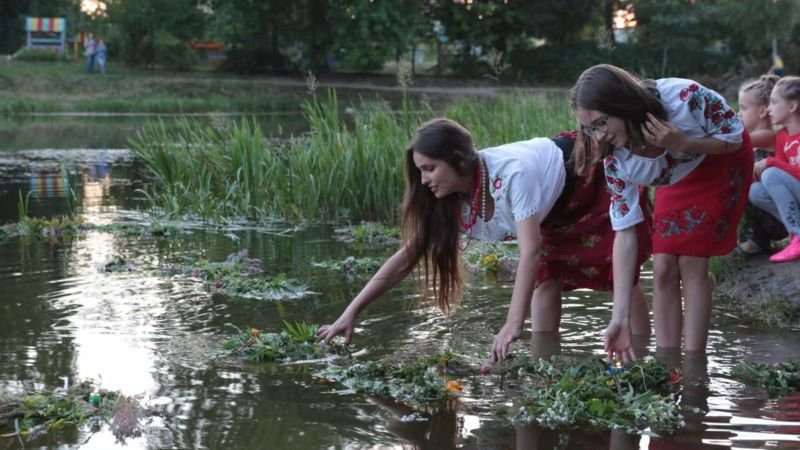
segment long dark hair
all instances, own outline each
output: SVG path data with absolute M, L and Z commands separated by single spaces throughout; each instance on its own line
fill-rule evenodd
M 404 170 L 406 185 L 401 215 L 402 241 L 408 252 L 409 270 L 414 268 L 422 259 L 422 276 L 420 280 L 424 299 L 428 290 L 432 289 L 438 305 L 445 313 L 451 309 L 451 302 L 460 299 L 463 279 L 459 255 L 459 227 L 457 216 L 460 212 L 460 199 L 456 193 L 438 200 L 429 189 L 422 184 L 421 173 L 414 163 L 413 156 L 415 152 L 430 158 L 443 161 L 461 175 L 466 176 L 474 173 L 480 160 L 471 135 L 462 125 L 449 119 L 439 118 L 428 121 L 420 126 L 406 151 Z
M 663 120 L 667 120 L 667 114 L 652 80 L 642 80 L 623 69 L 609 64 L 601 64 L 589 68 L 582 73 L 571 91 L 571 106 L 573 110 L 581 109 L 598 111 L 624 120 L 630 146 L 640 146 L 644 144 L 641 128 L 648 112 Z M 585 176 L 591 166 L 610 152 L 608 144 L 593 145 L 591 137 L 582 134 L 576 142 L 574 156 L 576 171 L 580 176 Z

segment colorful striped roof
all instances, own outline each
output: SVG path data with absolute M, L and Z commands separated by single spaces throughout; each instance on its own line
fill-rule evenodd
M 66 19 L 59 17 L 26 17 L 26 31 L 31 32 L 65 32 Z

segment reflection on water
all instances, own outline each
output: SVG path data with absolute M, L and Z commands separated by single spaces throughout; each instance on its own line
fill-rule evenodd
M 169 129 L 184 116 L 168 115 L 127 116 L 123 115 L 86 115 L 0 116 L 0 151 L 38 149 L 85 148 L 126 148 L 130 139 L 135 138 L 142 125 L 162 123 Z M 265 136 L 287 136 L 300 133 L 308 129 L 299 110 L 294 112 L 252 115 L 248 114 L 208 114 L 191 116 L 192 120 L 202 123 L 209 123 L 222 117 L 226 120 L 239 120 L 246 117 L 255 119 Z
M 562 432 L 513 425 L 496 411 L 499 405 L 513 406 L 514 389 L 498 379 L 464 380 L 466 395 L 447 410 L 408 422 L 409 409 L 382 399 L 341 393 L 341 387 L 316 383 L 309 367 L 252 364 L 219 356 L 220 342 L 232 333 L 231 325 L 276 329 L 287 319 L 323 323 L 333 320 L 361 286 L 311 262 L 387 254 L 391 249 L 356 249 L 334 240 L 329 226 L 310 227 L 285 235 L 286 223 L 258 229 L 194 230 L 174 237 L 128 236 L 92 231 L 66 243 L 13 240 L 0 241 L 0 390 L 13 393 L 61 385 L 60 377 L 95 379 L 107 388 L 142 397 L 142 401 L 163 411 L 151 420 L 142 436 L 119 442 L 106 427 L 97 433 L 70 429 L 31 442 L 28 447 L 63 445 L 86 449 L 131 448 L 463 448 L 602 449 L 800 448 L 800 396 L 769 399 L 760 391 L 746 390 L 727 376 L 731 366 L 746 357 L 772 362 L 800 351 L 797 335 L 773 331 L 754 331 L 723 316 L 724 305 L 716 305 L 708 355 L 700 356 L 655 352 L 652 341 L 640 342 L 641 351 L 682 369 L 684 376 L 681 403 L 688 408 L 685 428 L 672 437 L 660 438 L 581 430 Z M 513 282 L 476 278 L 467 292 L 461 308 L 449 317 L 417 305 L 413 283 L 406 283 L 363 313 L 355 343 L 366 351 L 366 358 L 434 352 L 446 347 L 474 357 L 485 355 L 493 334 L 503 324 Z M 135 189 L 143 180 L 129 152 L 82 150 L 70 155 L 41 153 L 5 155 L 10 166 L 0 173 L 0 221 L 15 221 L 18 191 L 36 190 L 30 207 L 34 216 L 59 212 L 67 184 L 54 177 L 66 160 L 69 184 L 78 197 L 78 212 L 94 223 L 142 218 Z M 263 260 L 267 271 L 306 281 L 318 295 L 300 301 L 266 302 L 233 299 L 205 291 L 201 285 L 185 278 L 149 271 L 99 273 L 96 264 L 116 255 L 156 266 L 179 264 L 187 256 L 219 260 L 244 247 Z M 610 296 L 581 290 L 567 295 L 560 333 L 527 333 L 514 349 L 535 354 L 601 355 L 600 335 L 610 315 Z M 5 440 L 0 446 L 18 447 L 17 441 Z M 649 290 L 651 272 L 645 271 L 645 288 Z

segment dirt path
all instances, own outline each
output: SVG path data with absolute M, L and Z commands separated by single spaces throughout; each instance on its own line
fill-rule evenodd
M 461 96 L 496 97 L 501 94 L 514 93 L 566 93 L 570 89 L 565 87 L 521 87 L 499 86 L 412 86 L 407 88 L 409 93 L 416 94 Z M 371 91 L 403 93 L 403 88 L 396 85 L 385 85 L 367 81 L 327 81 L 323 80 L 318 82 L 319 88 L 352 89 L 350 90 Z M 273 86 L 296 87 L 303 88 L 307 86 L 305 80 L 286 77 L 267 77 L 262 79 L 256 79 L 265 84 Z M 451 84 L 444 80 L 438 80 L 444 84 Z

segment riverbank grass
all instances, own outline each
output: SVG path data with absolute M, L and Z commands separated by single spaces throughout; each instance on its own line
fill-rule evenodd
M 393 111 L 384 103 L 366 102 L 353 106 L 347 115 L 341 115 L 335 91 L 329 91 L 328 96 L 318 96 L 305 102 L 303 108 L 310 133 L 282 142 L 266 141 L 255 124 L 246 120 L 223 127 L 206 126 L 190 120 L 169 131 L 163 124 L 147 127 L 132 143 L 132 149 L 142 159 L 151 175 L 152 187 L 145 190 L 150 207 L 158 213 L 172 217 L 186 215 L 214 221 L 226 218 L 279 218 L 287 220 L 397 222 L 397 207 L 402 199 L 403 179 L 403 153 L 415 130 L 421 123 L 439 115 L 455 118 L 472 130 L 478 148 L 541 136 L 549 136 L 575 125 L 563 95 L 506 96 L 494 101 L 462 100 L 438 114 L 425 102 L 403 102 L 403 110 Z

